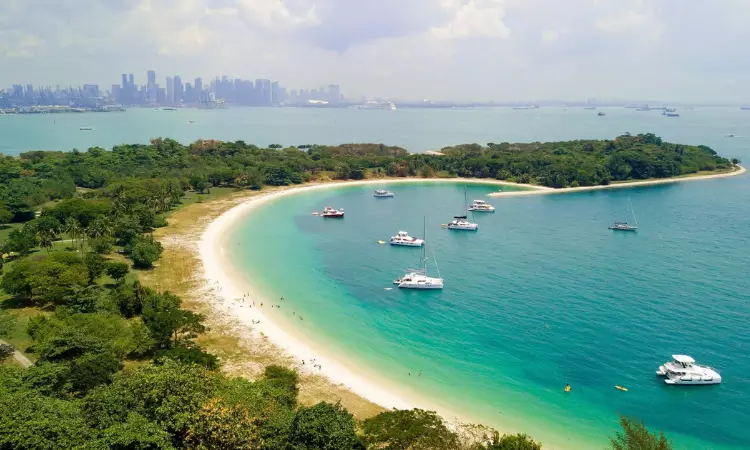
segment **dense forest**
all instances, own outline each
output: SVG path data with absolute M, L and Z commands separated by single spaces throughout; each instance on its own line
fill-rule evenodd
M 527 435 L 501 435 L 481 426 L 451 427 L 432 411 L 387 411 L 365 420 L 357 420 L 340 404 L 299 405 L 297 373 L 284 367 L 268 366 L 263 377 L 253 381 L 221 375 L 221 361 L 195 341 L 206 330 L 204 317 L 182 307 L 182 300 L 173 293 L 156 291 L 139 283 L 138 270 L 148 270 L 163 251 L 151 232 L 168 225 L 168 213 L 184 205 L 186 191 L 198 196 L 214 188 L 254 189 L 316 181 L 412 176 L 493 178 L 558 187 L 588 185 L 729 169 L 738 162 L 719 157 L 710 147 L 667 144 L 654 135 L 622 136 L 610 141 L 577 141 L 552 143 L 467 145 L 443 148 L 440 155 L 410 154 L 401 148 L 374 144 L 261 148 L 241 142 L 198 141 L 186 147 L 170 139 L 154 139 L 150 145 L 121 145 L 109 151 L 96 147 L 84 152 L 29 152 L 0 159 L 0 337 L 24 346 L 0 345 L 0 449 L 251 449 L 292 450 L 315 449 L 536 450 L 542 446 Z M 652 434 L 639 422 L 622 419 L 623 432 L 610 440 L 612 449 L 670 449 L 665 436 Z M 33 359 L 33 364 L 14 364 L 17 350 Z

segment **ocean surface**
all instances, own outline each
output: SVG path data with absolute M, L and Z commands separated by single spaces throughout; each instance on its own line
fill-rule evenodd
M 198 139 L 242 140 L 262 146 L 271 145 L 332 144 L 368 142 L 402 146 L 413 152 L 438 149 L 448 145 L 476 142 L 522 142 L 593 138 L 610 138 L 625 133 L 653 132 L 666 139 L 688 143 L 724 143 L 725 133 L 750 137 L 750 111 L 742 111 L 737 108 L 701 108 L 680 111 L 681 118 L 661 117 L 658 111 L 643 112 L 622 108 L 601 108 L 597 111 L 575 108 L 543 108 L 535 110 L 514 110 L 510 108 L 472 109 L 425 109 L 373 110 L 293 108 L 259 108 L 241 107 L 222 110 L 183 109 L 172 111 L 137 108 L 125 112 L 99 113 L 25 115 L 0 115 L 0 153 L 11 155 L 28 150 L 82 150 L 94 146 L 106 148 L 125 143 L 147 143 L 151 138 L 168 137 L 187 144 Z M 81 131 L 79 127 L 92 127 L 91 131 Z M 598 111 L 605 111 L 607 116 L 597 116 Z
M 231 259 L 271 300 L 284 296 L 283 308 L 266 311 L 330 356 L 338 357 L 371 378 L 477 421 L 531 434 L 548 445 L 570 448 L 602 448 L 617 429 L 618 414 L 639 417 L 650 427 L 663 430 L 680 449 L 750 449 L 750 276 L 750 175 L 669 185 L 547 196 L 492 198 L 498 212 L 475 216 L 481 230 L 475 233 L 450 231 L 440 227 L 463 209 L 463 184 L 393 184 L 394 199 L 373 199 L 373 186 L 336 188 L 284 197 L 263 206 L 238 226 L 231 237 L 243 245 L 232 248 Z M 682 117 L 670 119 L 648 112 L 611 108 L 603 118 L 591 110 L 552 108 L 521 111 L 508 109 L 373 111 L 245 108 L 220 111 L 156 111 L 147 109 L 108 114 L 25 116 L 0 116 L 0 152 L 10 155 L 26 149 L 68 149 L 146 141 L 160 135 L 185 142 L 200 138 L 239 139 L 258 144 L 381 142 L 420 151 L 463 142 L 503 142 L 612 137 L 625 132 L 653 132 L 672 142 L 709 145 L 723 155 L 750 161 L 750 113 L 734 108 L 703 108 L 681 111 Z M 406 268 L 419 264 L 419 249 L 377 245 L 402 229 L 421 237 L 425 220 L 430 272 L 446 278 L 442 292 L 385 291 Z M 720 386 L 668 387 L 653 372 L 674 353 L 685 353 L 720 370 L 725 382 Z M 612 232 L 606 227 L 615 220 L 632 220 L 627 198 L 631 198 L 640 228 L 637 233 Z M 326 220 L 310 215 L 328 205 L 346 209 L 345 220 Z M 498 187 L 468 185 L 468 199 L 483 198 Z M 78 131 L 78 126 L 93 126 L 93 132 Z M 571 393 L 562 392 L 566 382 L 572 385 Z

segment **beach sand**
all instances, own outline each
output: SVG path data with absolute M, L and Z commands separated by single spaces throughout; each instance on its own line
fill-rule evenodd
M 561 188 L 557 189 L 537 186 L 532 190 L 520 191 L 498 192 L 489 194 L 490 197 L 500 197 L 517 196 L 536 195 L 559 194 L 610 189 L 618 189 L 667 184 L 729 177 L 741 175 L 747 171 L 744 167 L 737 165 L 737 169 L 724 173 L 700 175 L 693 175 L 681 177 L 630 182 L 615 183 L 607 185 L 587 186 L 571 188 Z
M 557 189 L 493 180 L 467 179 L 378 179 L 349 182 L 331 182 L 284 188 L 275 188 L 260 192 L 239 192 L 224 200 L 189 206 L 194 213 L 183 217 L 180 210 L 169 219 L 170 226 L 156 231 L 157 238 L 164 241 L 165 251 L 160 267 L 144 277 L 159 288 L 171 290 L 186 299 L 186 306 L 204 314 L 211 330 L 200 342 L 221 357 L 223 370 L 231 375 L 255 378 L 261 376 L 264 365 L 279 364 L 301 371 L 300 400 L 304 405 L 321 401 L 340 402 L 359 419 L 370 417 L 385 409 L 417 407 L 434 410 L 453 423 L 465 423 L 470 421 L 453 413 L 448 405 L 440 405 L 401 390 L 378 375 L 364 373 L 344 358 L 326 354 L 325 349 L 315 347 L 312 337 L 301 336 L 282 322 L 273 320 L 272 301 L 263 298 L 251 280 L 236 270 L 228 261 L 227 254 L 232 243 L 227 241 L 233 227 L 264 204 L 287 195 L 342 186 L 424 182 L 476 183 L 519 187 L 527 190 L 489 194 L 495 196 L 534 195 L 564 193 L 602 189 L 621 188 L 733 176 L 745 173 L 745 168 L 728 173 L 663 180 L 653 180 L 604 186 Z M 181 267 L 178 272 L 166 275 L 159 270 L 175 272 L 177 266 Z M 551 443 L 545 443 L 545 448 L 561 448 Z

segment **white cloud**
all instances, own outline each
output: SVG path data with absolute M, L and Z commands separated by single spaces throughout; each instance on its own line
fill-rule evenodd
M 443 6 L 457 8 L 453 21 L 442 27 L 436 27 L 431 30 L 432 35 L 438 39 L 455 39 L 475 37 L 508 38 L 511 32 L 503 22 L 505 13 L 503 0 L 470 0 L 470 2 L 458 5 L 455 1 Z
M 9 0 L 0 1 L 0 89 L 14 83 L 50 84 L 117 83 L 120 73 L 135 73 L 137 82 L 142 82 L 146 70 L 155 69 L 162 84 L 166 74 L 208 78 L 223 74 L 245 78 L 273 78 L 290 87 L 312 87 L 338 81 L 346 94 L 370 94 L 386 97 L 464 99 L 517 99 L 611 97 L 625 95 L 644 98 L 670 93 L 711 98 L 750 98 L 746 78 L 750 70 L 750 60 L 733 55 L 750 42 L 750 30 L 743 19 L 750 16 L 750 0 L 691 0 L 690 4 L 676 0 L 343 0 Z M 635 74 L 631 67 L 649 67 L 651 71 Z M 721 78 L 721 83 L 704 82 Z

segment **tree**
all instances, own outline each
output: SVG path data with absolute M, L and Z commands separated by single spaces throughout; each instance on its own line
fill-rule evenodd
M 1 363 L 6 359 L 11 356 L 15 353 L 15 351 L 14 347 L 8 344 L 0 344 L 0 363 Z
M 171 442 L 171 436 L 160 426 L 156 423 L 150 421 L 139 414 L 135 413 L 129 413 L 125 422 L 115 424 L 103 430 L 100 434 L 101 437 L 85 446 L 85 450 L 110 450 L 114 449 L 125 450 L 175 450 Z
M 72 241 L 72 245 L 75 249 L 76 245 L 76 240 L 80 233 L 81 233 L 82 229 L 80 222 L 76 219 L 72 217 L 68 217 L 65 221 L 63 227 L 64 231 L 68 233 Z
M 207 369 L 216 370 L 219 366 L 219 361 L 217 357 L 204 351 L 200 348 L 194 345 L 189 347 L 179 347 L 156 351 L 155 355 L 155 359 L 165 358 L 169 358 L 184 364 L 193 364 L 201 366 Z
M 69 253 L 54 253 L 50 255 L 40 255 L 20 260 L 0 280 L 0 287 L 8 293 L 22 298 L 29 301 L 33 301 L 43 304 L 67 304 L 83 289 L 88 285 L 88 272 L 86 267 L 77 255 Z
M 259 169 L 252 167 L 247 172 L 247 184 L 249 188 L 254 190 L 258 190 L 262 189 L 264 180 L 265 180 L 263 175 Z
M 297 372 L 277 365 L 268 365 L 265 370 L 265 379 L 268 383 L 286 394 L 284 397 L 284 403 L 290 408 L 295 408 L 297 401 L 299 376 Z
M 262 441 L 258 427 L 259 419 L 252 417 L 247 409 L 237 404 L 231 404 L 220 398 L 214 398 L 205 403 L 201 408 L 191 419 L 185 440 L 186 448 L 194 450 L 231 449 L 253 450 L 261 448 Z
M 162 247 L 160 243 L 156 241 L 150 236 L 137 236 L 130 242 L 130 255 L 135 267 L 144 268 L 148 268 L 152 267 L 154 261 L 158 259 L 162 251 Z
M 378 448 L 384 447 L 395 450 L 452 450 L 458 446 L 457 436 L 447 428 L 441 417 L 434 412 L 417 409 L 410 410 L 394 410 L 381 413 L 374 417 L 366 420 L 363 424 L 364 437 L 367 443 Z
M 125 277 L 129 271 L 128 264 L 123 262 L 113 261 L 109 261 L 106 265 L 105 270 L 108 276 L 109 276 L 118 283 L 122 281 Z
M 610 438 L 610 450 L 672 450 L 672 445 L 662 432 L 657 433 L 650 433 L 642 422 L 622 416 L 620 416 L 620 424 L 622 428 L 622 432 L 617 434 L 614 438 Z
M 167 291 L 161 295 L 151 291 L 147 293 L 142 303 L 142 316 L 144 321 L 157 345 L 161 348 L 172 348 L 180 345 L 189 346 L 197 335 L 205 331 L 205 327 L 202 323 L 203 319 L 202 315 L 181 309 L 181 299 Z
M 105 258 L 100 255 L 96 253 L 89 253 L 84 256 L 84 264 L 87 270 L 88 274 L 88 280 L 89 284 L 94 284 L 97 278 L 99 278 L 105 271 L 107 269 L 108 263 Z
M 111 253 L 114 243 L 114 239 L 110 236 L 100 236 L 102 237 L 91 238 L 89 241 L 89 245 L 92 251 L 98 254 L 102 255 Z
M 9 211 L 6 205 L 2 203 L 0 203 L 0 228 L 4 228 L 6 224 L 10 222 L 13 218 L 13 214 Z
M 15 328 L 16 322 L 16 317 L 8 313 L 6 310 L 0 309 L 0 336 L 6 336 Z
M 295 450 L 333 450 L 346 449 L 355 450 L 359 449 L 364 450 L 365 446 L 357 435 L 353 416 L 340 405 L 322 402 L 310 407 L 300 407 L 295 416 L 289 436 L 289 447 Z
M 83 443 L 87 442 L 93 437 L 93 433 L 85 421 L 77 404 L 72 402 L 45 396 L 32 392 L 21 391 L 0 395 L 0 448 L 15 449 L 28 449 L 65 450 L 77 448 Z
M 525 434 L 521 434 L 509 435 L 507 434 L 500 436 L 499 433 L 495 432 L 491 443 L 486 446 L 486 450 L 542 450 L 542 445 L 536 442 L 529 436 Z
M 24 230 L 19 230 L 17 229 L 10 232 L 1 250 L 8 253 L 14 252 L 24 256 L 28 255 L 32 249 L 36 246 L 36 239 L 34 235 Z

